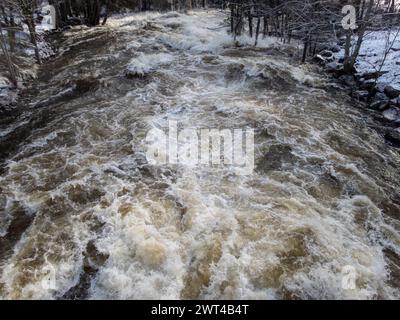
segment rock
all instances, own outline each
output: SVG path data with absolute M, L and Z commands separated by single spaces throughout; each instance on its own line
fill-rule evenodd
M 364 90 L 357 90 L 352 93 L 352 97 L 360 101 L 366 101 L 368 99 L 369 95 L 370 95 L 368 91 Z
M 10 82 L 7 78 L 0 76 L 0 89 L 5 89 L 10 87 Z
M 333 45 L 328 49 L 330 50 L 334 53 L 337 53 L 341 51 L 341 47 L 339 45 L 335 44 Z
M 357 85 L 356 81 L 353 76 L 349 75 L 343 75 L 338 78 L 338 79 L 346 85 L 350 87 L 355 87 Z
M 377 92 L 374 97 L 373 101 L 370 103 L 369 108 L 374 110 L 381 111 L 386 110 L 389 106 L 389 100 L 385 94 L 380 92 Z
M 400 96 L 399 98 L 391 99 L 389 102 L 390 106 L 396 107 L 400 105 Z
M 370 102 L 369 108 L 374 110 L 381 111 L 385 110 L 389 105 L 389 101 L 387 100 L 376 100 L 371 103 Z
M 400 65 L 400 61 L 396 61 L 396 65 Z
M 400 93 L 400 90 L 397 89 L 390 85 L 388 86 L 386 86 L 384 90 L 385 94 L 391 99 L 393 99 L 399 97 Z
M 324 50 L 322 51 L 318 54 L 325 58 L 328 58 L 333 57 L 333 52 L 329 50 Z
M 313 57 L 313 61 L 320 64 L 325 64 L 327 62 L 325 58 L 322 56 L 318 54 Z
M 375 88 L 376 80 L 372 79 L 368 80 L 366 80 L 363 78 L 359 80 L 360 84 L 360 89 L 364 90 L 368 90 L 370 92 Z
M 385 135 L 385 139 L 391 143 L 393 145 L 397 147 L 400 147 L 400 128 L 396 128 L 398 129 L 392 129 L 388 131 Z
M 330 73 L 335 72 L 336 72 L 343 69 L 343 64 L 336 62 L 331 62 L 326 65 L 326 71 Z
M 327 64 L 326 63 L 325 69 L 327 73 L 331 73 L 336 78 L 338 78 L 344 75 L 344 68 L 343 64 L 335 62 L 331 62 Z
M 386 84 L 384 83 L 377 83 L 377 85 L 375 87 L 378 93 L 379 92 L 381 93 L 384 94 L 384 91 L 387 85 L 387 82 Z M 385 97 L 387 97 L 386 94 Z
M 361 77 L 365 79 L 365 80 L 376 79 L 389 72 L 387 71 L 375 71 L 371 72 L 367 72 L 362 74 Z
M 238 63 L 232 63 L 227 66 L 225 74 L 225 78 L 227 81 L 231 81 L 240 80 L 244 74 L 245 65 Z
M 388 120 L 393 121 L 400 121 L 400 109 L 399 109 L 396 107 L 390 107 L 390 108 L 386 110 L 383 112 L 383 116 Z
M 389 100 L 387 96 L 382 92 L 377 91 L 374 97 L 374 100 L 378 100 L 385 101 L 389 102 Z

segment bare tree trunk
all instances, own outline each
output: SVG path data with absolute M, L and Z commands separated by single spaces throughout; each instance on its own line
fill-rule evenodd
M 257 46 L 258 42 L 259 35 L 260 31 L 261 19 L 261 17 L 258 17 L 257 22 L 256 32 L 255 39 L 256 37 L 255 42 L 255 46 Z
M 302 59 L 302 63 L 305 63 L 306 61 L 308 49 L 310 40 L 310 36 L 308 34 L 304 42 L 304 46 Z
M 3 30 L 1 24 L 0 22 L 0 45 L 6 60 L 7 67 L 10 75 L 10 79 L 14 88 L 18 86 L 17 73 L 9 52 L 7 46 L 6 41 L 3 34 Z
M 37 38 L 34 21 L 32 16 L 31 16 L 27 18 L 27 24 L 30 34 L 31 42 L 34 47 L 35 55 L 36 60 L 38 64 L 41 64 L 41 60 L 38 46 L 37 42 Z
M 358 31 L 358 37 L 357 42 L 355 46 L 355 48 L 352 54 L 348 56 L 348 57 L 344 62 L 344 68 L 345 72 L 349 73 L 353 73 L 355 63 L 360 51 L 364 38 L 365 33 L 369 24 L 370 16 L 371 18 L 372 9 L 374 4 L 374 0 L 370 0 L 366 11 L 365 16 Z

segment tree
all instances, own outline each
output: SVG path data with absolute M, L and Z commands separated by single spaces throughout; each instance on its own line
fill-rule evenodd
M 371 18 L 373 11 L 375 0 L 369 0 L 364 16 L 361 16 L 358 22 L 359 27 L 357 31 L 357 41 L 354 49 L 351 54 L 351 46 L 352 30 L 348 30 L 346 36 L 345 52 L 344 61 L 344 71 L 347 73 L 352 73 L 354 70 L 354 66 L 359 55 L 366 31 L 371 22 Z
M 17 76 L 17 72 L 8 50 L 6 40 L 3 34 L 3 30 L 0 21 L 0 45 L 3 53 L 6 59 L 6 63 L 9 73 L 11 82 L 14 87 L 17 87 L 18 83 Z

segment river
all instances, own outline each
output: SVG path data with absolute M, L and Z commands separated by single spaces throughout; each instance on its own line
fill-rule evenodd
M 37 83 L 20 103 L 17 113 L 0 126 L 2 168 L 0 178 L 0 298 L 5 299 L 385 299 L 400 298 L 400 273 L 400 155 L 373 128 L 374 120 L 332 84 L 315 66 L 299 65 L 296 49 L 263 38 L 255 49 L 248 38 L 239 39 L 245 46 L 235 46 L 223 25 L 224 13 L 199 11 L 188 14 L 147 13 L 110 18 L 107 26 L 92 28 L 74 27 L 57 38 L 58 54 L 40 68 Z M 255 170 L 249 175 L 238 175 L 230 168 L 172 166 L 152 166 L 145 161 L 146 133 L 153 128 L 166 128 L 169 121 L 176 121 L 181 128 L 251 128 L 255 130 Z M 356 286 L 348 288 L 342 283 L 350 269 Z M 127 77 L 127 69 L 138 73 Z

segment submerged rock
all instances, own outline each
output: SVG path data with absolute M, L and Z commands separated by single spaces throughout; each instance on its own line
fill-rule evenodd
M 243 64 L 239 63 L 232 63 L 228 65 L 227 66 L 225 74 L 225 78 L 227 81 L 231 81 L 240 80 L 244 74 L 244 70 L 245 66 Z
M 258 162 L 257 166 L 257 170 L 261 172 L 267 172 L 277 170 L 281 170 L 284 163 L 294 163 L 296 159 L 296 156 L 292 154 L 292 147 L 289 145 L 272 145 L 262 159 Z

